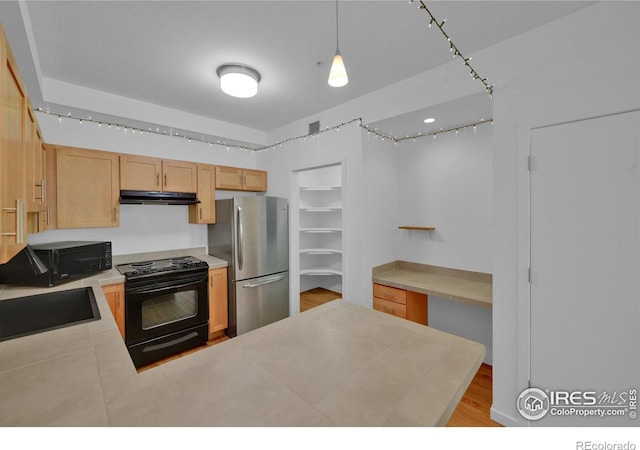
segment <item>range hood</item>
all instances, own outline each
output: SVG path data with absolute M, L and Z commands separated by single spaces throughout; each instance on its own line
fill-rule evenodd
M 187 205 L 201 203 L 197 198 L 196 193 L 168 192 L 149 191 L 127 190 L 120 190 L 120 204 L 146 204 L 169 205 Z

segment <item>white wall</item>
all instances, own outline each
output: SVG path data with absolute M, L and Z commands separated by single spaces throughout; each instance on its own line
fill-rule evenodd
M 397 168 L 397 158 L 402 146 L 377 138 L 363 130 L 362 135 L 363 192 L 362 207 L 363 221 L 358 236 L 362 241 L 362 253 L 358 267 L 361 273 L 360 278 L 363 283 L 361 289 L 362 303 L 372 308 L 373 301 L 372 268 L 398 259 L 394 238 L 398 226 L 397 219 L 398 207 L 401 200 L 398 191 L 399 178 Z
M 397 254 L 404 260 L 466 270 L 491 273 L 493 256 L 492 221 L 493 214 L 492 205 L 492 125 L 488 124 L 458 132 L 439 136 L 435 139 L 429 137 L 404 142 L 397 148 L 398 200 L 397 225 L 433 226 L 437 229 L 432 232 L 396 230 Z
M 361 242 L 358 238 L 362 220 L 362 157 L 361 130 L 357 125 L 353 124 L 337 130 L 327 132 L 302 140 L 293 141 L 268 151 L 257 153 L 257 165 L 263 170 L 267 170 L 269 174 L 269 189 L 267 194 L 289 198 L 293 210 L 296 206 L 298 186 L 297 171 L 330 164 L 342 163 L 343 177 L 343 246 L 343 297 L 357 303 L 362 303 L 360 269 Z M 293 274 L 298 274 L 297 270 L 299 242 L 295 220 L 292 220 L 291 238 L 290 269 Z M 291 311 L 297 311 L 299 280 L 293 275 L 291 283 Z
M 396 228 L 393 232 L 396 244 L 396 259 L 478 272 L 492 273 L 493 253 L 493 215 L 492 200 L 493 154 L 492 125 L 486 124 L 474 129 L 470 128 L 460 132 L 403 142 L 396 150 L 398 187 Z M 492 309 L 457 303 L 430 295 L 429 302 L 429 326 L 482 343 L 486 348 L 485 363 L 492 364 Z M 437 229 L 432 232 L 398 230 L 397 225 L 433 226 Z
M 64 145 L 100 150 L 159 157 L 164 158 L 251 168 L 255 168 L 256 158 L 254 152 L 239 150 L 196 142 L 180 138 L 146 133 L 142 135 L 104 126 L 100 127 L 96 124 L 67 119 L 58 120 L 57 116 L 39 113 L 37 118 L 46 143 Z M 120 213 L 120 227 L 110 228 L 51 230 L 39 234 L 29 235 L 29 244 L 67 240 L 112 240 L 115 255 L 207 246 L 207 225 L 188 224 L 188 206 L 134 205 L 122 205 Z
M 528 425 L 516 412 L 516 398 L 527 385 L 529 353 L 528 329 L 529 291 L 527 272 L 529 261 L 529 187 L 527 163 L 532 128 L 640 108 L 640 58 L 640 37 L 637 26 L 640 21 L 640 4 L 635 2 L 600 2 L 592 6 L 474 55 L 474 62 L 482 73 L 488 69 L 497 86 L 494 98 L 494 230 L 495 246 L 493 270 L 494 294 L 493 323 L 494 360 L 493 379 L 494 384 L 492 417 L 504 424 Z

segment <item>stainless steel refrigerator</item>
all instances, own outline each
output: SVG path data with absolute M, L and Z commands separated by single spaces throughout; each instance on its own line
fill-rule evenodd
M 289 249 L 288 202 L 285 198 L 262 196 L 246 196 L 216 201 L 216 225 L 208 225 L 208 253 L 228 262 L 229 319 L 228 336 L 233 337 L 247 332 L 289 316 Z

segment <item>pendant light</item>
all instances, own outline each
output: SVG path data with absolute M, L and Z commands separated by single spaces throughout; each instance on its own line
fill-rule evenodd
M 345 66 L 339 49 L 338 28 L 338 0 L 336 0 L 336 53 L 333 60 L 328 80 L 328 84 L 333 87 L 340 87 L 345 86 L 348 82 L 348 78 Z

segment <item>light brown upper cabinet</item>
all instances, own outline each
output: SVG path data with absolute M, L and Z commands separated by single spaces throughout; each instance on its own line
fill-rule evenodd
M 169 160 L 135 155 L 120 155 L 120 185 L 123 190 L 160 191 L 175 192 L 197 192 L 197 164 L 190 162 Z
M 46 202 L 46 188 L 45 153 L 41 134 L 33 112 L 27 108 L 25 122 L 25 151 L 26 205 L 28 213 L 44 211 Z
M 155 191 L 162 191 L 162 160 L 150 157 L 131 155 L 120 155 L 120 183 L 121 189 L 128 190 Z
M 57 146 L 45 144 L 44 147 L 45 154 L 46 176 L 46 214 L 40 219 L 45 221 L 44 229 L 57 229 Z
M 197 192 L 197 164 L 192 162 L 168 160 L 162 160 L 163 176 L 163 190 L 169 192 Z
M 26 152 L 25 131 L 29 105 L 28 98 L 14 59 L 1 26 L 0 27 L 0 60 L 2 64 L 0 71 L 0 96 L 1 100 L 0 115 L 0 204 L 1 208 L 0 219 L 0 263 L 6 262 L 26 246 L 27 240 L 27 208 L 25 169 Z
M 117 227 L 119 223 L 119 155 L 114 153 L 70 147 L 56 146 L 57 196 L 57 228 L 68 228 Z
M 214 224 L 216 219 L 215 212 L 215 203 L 216 167 L 208 164 L 197 164 L 197 197 L 201 202 L 198 204 L 189 205 L 189 223 L 198 224 Z
M 243 190 L 250 191 L 263 192 L 267 190 L 267 172 L 258 170 L 247 169 L 243 169 Z
M 265 192 L 267 189 L 267 172 L 258 170 L 237 168 L 238 167 L 216 166 L 216 188 L 223 190 L 238 190 L 260 192 Z

